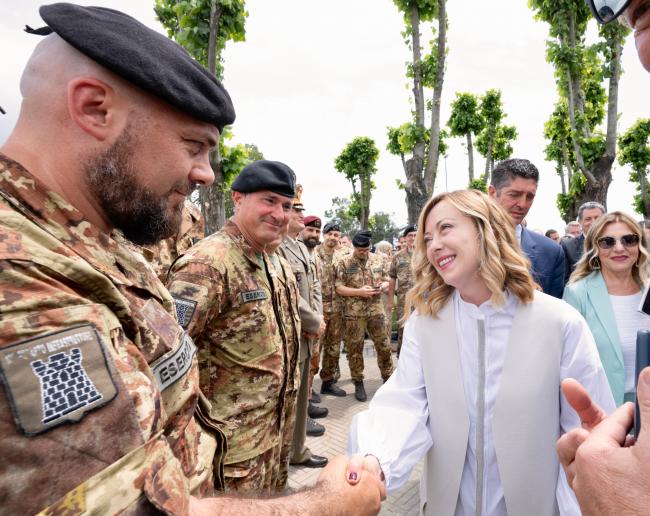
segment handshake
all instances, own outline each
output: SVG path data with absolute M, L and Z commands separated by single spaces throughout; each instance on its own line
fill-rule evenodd
M 340 455 L 331 460 L 319 477 L 316 489 L 322 489 L 328 492 L 334 504 L 327 513 L 334 514 L 374 515 L 379 513 L 382 501 L 386 499 L 386 490 L 384 482 L 384 475 L 377 458 L 371 455 L 363 457 L 359 455 L 348 457 Z M 337 492 L 337 496 L 331 496 Z

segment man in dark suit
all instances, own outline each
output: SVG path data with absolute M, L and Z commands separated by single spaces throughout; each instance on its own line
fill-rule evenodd
M 565 254 L 565 283 L 568 282 L 569 277 L 575 268 L 576 264 L 582 256 L 584 249 L 584 244 L 585 236 L 591 226 L 599 217 L 603 215 L 606 211 L 603 205 L 597 202 L 590 201 L 582 204 L 578 210 L 578 218 L 582 231 L 576 238 L 562 242 L 561 245 Z
M 500 163 L 494 168 L 488 191 L 489 196 L 504 208 L 509 214 L 512 220 L 520 246 L 531 262 L 531 273 L 544 292 L 558 298 L 562 297 L 564 287 L 565 265 L 565 258 L 564 253 L 559 245 L 543 235 L 528 230 L 522 226 L 522 222 L 530 209 L 535 198 L 539 177 L 538 169 L 529 161 L 524 159 L 508 159 Z

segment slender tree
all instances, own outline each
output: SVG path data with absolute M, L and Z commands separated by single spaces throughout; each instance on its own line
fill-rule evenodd
M 341 153 L 335 160 L 335 166 L 336 170 L 344 174 L 351 184 L 353 191 L 353 197 L 359 201 L 359 219 L 361 226 L 364 230 L 368 230 L 371 192 L 374 188 L 374 184 L 372 178 L 376 171 L 376 162 L 379 156 L 379 152 L 373 140 L 367 137 L 357 137 L 345 147 Z
M 456 93 L 456 99 L 452 102 L 450 118 L 448 124 L 451 136 L 462 137 L 466 138 L 468 157 L 468 172 L 470 185 L 474 180 L 473 142 L 472 136 L 478 134 L 484 127 L 485 123 L 480 111 L 479 99 L 476 95 L 469 93 Z
M 621 165 L 630 165 L 632 169 L 630 176 L 630 180 L 637 183 L 636 188 L 638 193 L 634 197 L 634 203 L 635 209 L 638 213 L 642 214 L 645 220 L 650 219 L 650 192 L 648 188 L 648 181 L 647 176 L 650 165 L 650 119 L 639 119 L 622 135 L 619 138 L 619 153 L 618 160 Z
M 245 41 L 245 22 L 248 15 L 245 9 L 245 0 L 155 0 L 155 12 L 162 25 L 166 28 L 169 36 L 187 49 L 189 53 L 219 79 L 223 79 L 223 64 L 222 53 L 228 41 Z M 199 196 L 202 212 L 205 220 L 206 236 L 223 227 L 226 216 L 225 202 L 226 184 L 220 151 L 224 145 L 222 136 L 220 144 L 210 155 L 210 162 L 215 175 L 215 181 L 212 186 L 200 189 Z
M 444 82 L 447 30 L 446 0 L 392 0 L 404 17 L 406 28 L 403 34 L 413 56 L 407 66 L 407 77 L 411 80 L 414 108 L 412 112 L 412 121 L 397 128 L 389 128 L 389 152 L 401 156 L 406 182 L 400 183 L 406 194 L 406 200 L 409 222 L 415 223 L 421 209 L 433 191 L 436 180 L 441 137 L 440 120 L 440 101 Z M 430 41 L 430 52 L 423 54 L 423 47 L 421 41 L 421 26 L 430 23 L 432 34 L 437 38 Z M 404 131 L 409 135 L 403 138 L 398 138 L 397 133 Z M 431 90 L 430 100 L 426 102 L 425 91 Z M 408 146 L 394 145 L 399 140 Z M 429 124 L 425 123 L 429 112 Z
M 332 199 L 331 208 L 325 211 L 325 216 L 329 221 L 333 221 L 339 224 L 342 233 L 351 236 L 360 230 L 359 218 L 359 207 L 358 202 L 350 198 L 336 197 Z
M 561 102 L 566 103 L 570 130 L 570 140 L 574 160 L 573 177 L 565 197 L 558 198 L 558 206 L 565 217 L 573 218 L 575 206 L 585 201 L 597 201 L 606 206 L 607 192 L 612 179 L 611 169 L 616 155 L 618 89 L 621 71 L 620 63 L 624 39 L 629 30 L 620 24 L 610 24 L 599 27 L 599 41 L 595 44 L 587 44 L 586 39 L 587 26 L 591 16 L 584 0 L 528 0 L 537 18 L 548 24 L 550 38 L 547 44 L 547 59 L 554 65 L 556 81 Z M 597 129 L 603 122 L 605 126 L 604 133 Z M 606 92 L 602 85 L 603 79 L 607 82 Z

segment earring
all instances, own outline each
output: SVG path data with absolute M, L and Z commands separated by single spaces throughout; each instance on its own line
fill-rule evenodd
M 601 267 L 600 262 L 598 257 L 597 256 L 593 259 L 592 268 L 594 270 L 600 270 Z

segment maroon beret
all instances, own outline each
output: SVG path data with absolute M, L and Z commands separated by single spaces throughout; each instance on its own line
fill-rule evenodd
M 321 227 L 321 220 L 320 218 L 316 216 L 311 215 L 309 216 L 304 217 L 304 225 L 307 227 L 314 227 L 320 229 Z

